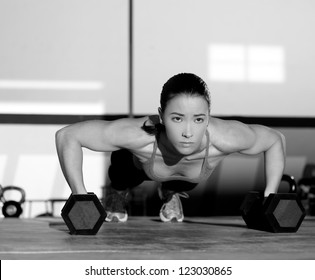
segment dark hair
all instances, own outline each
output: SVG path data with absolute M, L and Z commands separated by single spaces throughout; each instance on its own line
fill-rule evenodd
M 207 102 L 210 110 L 211 101 L 210 103 L 210 94 L 207 85 L 201 78 L 194 74 L 190 73 L 180 73 L 170 78 L 163 86 L 160 98 L 160 104 L 162 112 L 164 112 L 168 102 L 173 98 L 179 95 L 183 94 L 193 96 L 199 96 L 204 98 Z
M 208 104 L 210 110 L 211 101 L 210 100 L 210 93 L 208 89 L 207 85 L 201 78 L 194 74 L 190 73 L 180 73 L 170 78 L 163 86 L 162 91 L 160 97 L 160 106 L 163 113 L 166 108 L 168 102 L 173 98 L 179 95 L 199 96 L 204 98 Z M 159 123 L 152 126 L 147 126 L 144 122 L 142 129 L 151 135 L 155 135 L 161 131 L 165 127 Z

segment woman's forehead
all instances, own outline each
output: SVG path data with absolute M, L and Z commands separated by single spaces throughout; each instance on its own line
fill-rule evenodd
M 171 111 L 175 109 L 180 111 L 183 112 L 194 112 L 198 111 L 199 113 L 203 113 L 208 112 L 208 104 L 204 97 L 200 97 L 202 96 L 186 95 L 182 94 L 171 99 L 167 104 L 166 109 L 167 111 Z

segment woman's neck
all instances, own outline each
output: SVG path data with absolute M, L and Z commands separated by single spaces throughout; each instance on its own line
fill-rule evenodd
M 158 136 L 157 141 L 158 147 L 161 152 L 161 154 L 166 165 L 172 165 L 176 164 L 186 156 L 182 154 L 177 151 L 173 145 L 169 140 L 166 135 L 165 131 L 161 131 Z
M 174 146 L 169 140 L 166 134 L 165 130 L 162 130 L 157 137 L 157 144 L 160 151 L 162 155 L 164 162 L 170 164 L 168 165 L 172 165 L 176 164 L 184 158 L 188 160 L 192 159 L 194 155 L 196 155 L 202 153 L 207 147 L 208 143 L 206 134 L 205 134 L 203 139 L 200 144 L 199 148 L 191 154 L 188 155 L 179 153 L 177 149 Z

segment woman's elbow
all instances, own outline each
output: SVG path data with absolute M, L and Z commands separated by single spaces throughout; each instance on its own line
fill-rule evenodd
M 70 132 L 68 128 L 69 127 L 66 127 L 62 128 L 55 133 L 55 141 L 57 148 L 61 147 L 65 145 L 70 142 L 73 137 Z
M 272 145 L 273 148 L 280 150 L 284 157 L 286 156 L 286 139 L 284 135 L 280 132 L 279 131 L 275 131 L 275 135 L 273 144 Z
M 286 139 L 284 135 L 285 134 L 283 134 L 280 132 L 278 132 L 279 138 L 279 142 L 280 140 L 284 151 L 286 150 Z

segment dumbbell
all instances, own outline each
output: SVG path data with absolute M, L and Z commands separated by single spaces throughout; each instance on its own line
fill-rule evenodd
M 71 234 L 82 235 L 95 235 L 98 231 L 102 225 L 106 215 L 105 211 L 97 196 L 93 193 L 88 193 L 86 194 L 71 194 L 61 211 L 61 215 L 66 224 L 69 229 Z
M 22 205 L 25 201 L 25 193 L 24 189 L 21 188 L 16 186 L 7 186 L 5 187 L 1 187 L 0 190 L 0 199 L 2 203 L 3 201 L 2 212 L 5 218 L 19 218 L 23 211 L 22 206 Z M 19 201 L 10 200 L 6 200 L 4 193 L 9 191 L 17 191 L 20 193 L 21 197 Z
M 286 174 L 283 174 L 282 181 L 288 182 L 290 187 L 290 193 L 283 193 L 271 194 L 265 199 L 263 193 L 255 192 L 249 192 L 246 196 L 240 208 L 242 216 L 248 228 L 276 233 L 289 232 L 296 232 L 299 228 L 306 214 L 303 206 L 296 193 L 296 183 L 293 177 Z

